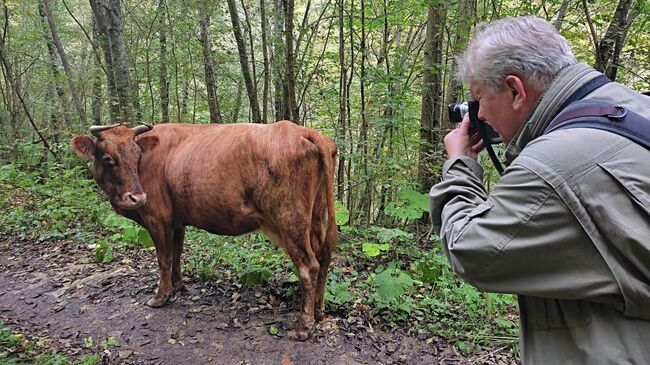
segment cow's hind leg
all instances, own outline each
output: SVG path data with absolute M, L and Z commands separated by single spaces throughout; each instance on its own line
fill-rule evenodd
M 301 311 L 297 327 L 287 334 L 290 339 L 302 341 L 308 339 L 313 329 L 314 323 L 314 307 L 316 299 L 317 284 L 319 269 L 319 264 L 310 245 L 307 232 L 300 235 L 300 239 L 292 239 L 287 242 L 287 251 L 298 271 L 301 284 L 302 297 L 301 304 Z
M 149 231 L 155 244 L 157 259 L 159 265 L 160 275 L 158 287 L 155 295 L 145 303 L 151 307 L 160 307 L 165 305 L 172 293 L 172 273 L 174 253 L 173 242 L 173 233 L 171 228 L 167 225 L 158 223 L 160 224 L 154 224 L 149 227 Z
M 327 280 L 328 271 L 331 259 L 331 249 L 321 242 L 321 245 L 317 257 L 319 264 L 318 276 L 316 286 L 316 296 L 314 310 L 314 317 L 317 322 L 320 322 L 324 317 L 324 293 Z
M 324 221 L 326 208 L 326 196 L 323 190 L 318 195 L 312 213 L 311 230 L 310 234 L 311 242 L 311 246 L 319 263 L 319 268 L 316 286 L 314 313 L 315 320 L 318 322 L 324 318 L 324 292 L 327 280 L 328 269 L 331 261 L 331 249 L 325 241 Z

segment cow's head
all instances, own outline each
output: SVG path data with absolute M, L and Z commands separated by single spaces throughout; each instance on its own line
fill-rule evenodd
M 138 170 L 139 163 L 143 152 L 147 147 L 146 139 L 136 142 L 135 137 L 154 128 L 150 125 L 140 125 L 131 129 L 119 124 L 114 124 L 107 126 L 94 126 L 90 128 L 91 135 L 79 135 L 72 138 L 71 143 L 72 148 L 78 156 L 88 158 L 93 161 L 92 173 L 94 178 L 113 204 L 122 209 L 131 210 L 142 207 L 146 203 L 147 197 L 141 186 Z M 150 143 L 152 138 L 157 142 L 157 137 L 148 138 Z

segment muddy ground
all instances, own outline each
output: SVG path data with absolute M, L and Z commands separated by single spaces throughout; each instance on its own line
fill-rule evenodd
M 413 364 L 515 364 L 511 354 L 505 349 L 487 350 L 467 358 L 451 345 L 435 337 L 415 338 L 400 331 L 382 332 L 362 314 L 342 318 L 331 314 L 320 324 L 311 338 L 304 342 L 294 342 L 285 337 L 296 319 L 295 311 L 300 303 L 297 296 L 282 296 L 287 288 L 268 286 L 245 286 L 232 279 L 212 279 L 204 282 L 194 276 L 184 278 L 186 288 L 174 296 L 166 307 L 154 309 L 143 305 L 155 290 L 158 271 L 154 252 L 146 250 L 129 250 L 117 253 L 111 264 L 94 264 L 92 250 L 82 245 L 60 242 L 34 242 L 0 236 L 0 319 L 12 329 L 32 338 L 46 337 L 51 340 L 47 346 L 74 359 L 84 354 L 101 353 L 103 364 Z M 98 346 L 107 339 L 111 339 L 107 346 Z

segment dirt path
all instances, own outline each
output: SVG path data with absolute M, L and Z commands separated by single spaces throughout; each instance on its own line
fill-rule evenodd
M 195 277 L 185 278 L 185 290 L 175 295 L 166 307 L 153 310 L 143 304 L 154 291 L 157 275 L 154 253 L 144 250 L 132 250 L 117 254 L 113 263 L 103 265 L 92 263 L 92 251 L 79 245 L 62 242 L 32 242 L 0 237 L 0 319 L 19 332 L 36 337 L 52 338 L 50 346 L 67 355 L 101 352 L 97 345 L 109 338 L 115 339 L 118 346 L 109 346 L 102 354 L 102 362 L 108 364 L 391 364 L 464 364 L 469 362 L 451 346 L 443 341 L 425 342 L 398 332 L 386 333 L 375 330 L 361 317 L 340 318 L 332 315 L 318 327 L 313 337 L 305 342 L 293 342 L 284 337 L 291 326 L 298 300 L 294 297 L 286 302 L 281 293 L 282 288 L 240 286 L 235 280 L 212 280 L 204 283 Z M 272 325 L 278 329 L 276 337 L 268 333 Z

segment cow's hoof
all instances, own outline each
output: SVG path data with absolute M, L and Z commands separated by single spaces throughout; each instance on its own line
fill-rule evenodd
M 173 294 L 181 292 L 181 293 L 186 292 L 187 292 L 187 290 L 184 284 L 185 283 L 183 283 L 179 281 L 178 283 L 174 284 L 172 288 L 172 292 Z
M 323 311 L 316 311 L 314 315 L 316 323 L 317 322 L 321 322 L 325 317 Z
M 147 301 L 146 304 L 147 306 L 155 308 L 161 307 L 165 305 L 166 304 L 166 300 L 163 300 L 159 298 L 153 297 Z
M 308 339 L 310 336 L 309 332 L 305 330 L 292 330 L 288 333 L 287 337 L 292 340 L 300 341 L 304 341 Z

